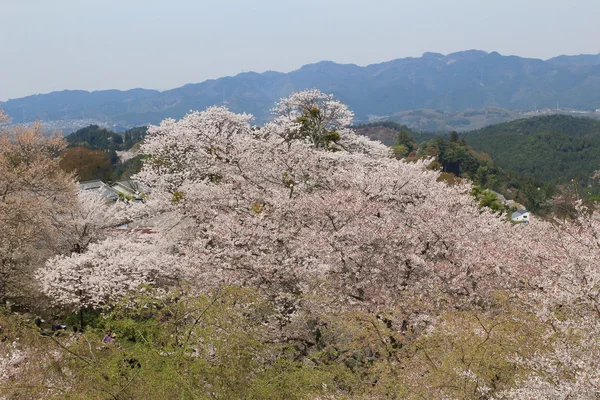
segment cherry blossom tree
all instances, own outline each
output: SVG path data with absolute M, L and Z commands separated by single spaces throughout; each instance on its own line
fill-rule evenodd
M 54 299 L 56 303 L 77 310 L 88 307 L 103 308 L 118 301 L 127 295 L 133 295 L 143 284 L 166 284 L 165 279 L 173 279 L 170 284 L 183 277 L 178 268 L 177 263 L 168 246 L 152 234 L 121 233 L 111 236 L 102 242 L 90 244 L 85 252 L 57 256 L 48 260 L 44 268 L 38 271 L 37 275 L 43 291 Z
M 48 257 L 56 246 L 57 235 L 53 223 L 55 217 L 70 207 L 75 196 L 75 185 L 73 177 L 60 169 L 58 163 L 58 155 L 66 144 L 60 137 L 43 135 L 38 124 L 31 128 L 14 127 L 0 133 L 0 301 L 4 301 L 5 296 L 23 298 L 26 293 L 35 293 L 32 271 Z
M 127 212 L 128 206 L 125 202 L 121 201 L 114 202 L 107 199 L 99 193 L 95 191 L 82 191 L 80 190 L 77 197 L 77 202 L 61 213 L 54 216 L 54 224 L 57 231 L 60 236 L 61 245 L 65 252 L 70 252 L 81 253 L 85 251 L 89 244 L 101 241 L 106 238 L 108 230 L 113 229 L 128 222 L 132 214 Z
M 503 253 L 498 246 L 512 246 L 511 230 L 515 229 L 500 218 L 478 208 L 469 195 L 470 187 L 466 185 L 451 187 L 437 181 L 438 173 L 426 170 L 427 161 L 409 164 L 386 157 L 390 152 L 348 151 L 331 151 L 310 141 L 273 134 L 282 126 L 273 123 L 255 131 L 248 125 L 249 115 L 237 116 L 221 108 L 214 108 L 189 115 L 179 122 L 167 121 L 150 131 L 144 151 L 161 155 L 143 169 L 137 178 L 153 187 L 150 198 L 176 193 L 172 206 L 193 223 L 184 236 L 186 262 L 205 289 L 226 283 L 270 288 L 275 291 L 307 294 L 324 290 L 341 304 L 350 301 L 372 308 L 413 310 L 415 298 L 432 294 L 429 308 L 481 302 L 493 291 L 517 283 L 503 279 L 506 262 L 519 256 Z M 278 107 L 282 119 L 290 121 L 298 114 L 291 105 L 320 96 L 311 92 L 283 100 Z M 365 148 L 377 148 L 377 144 L 361 138 Z M 226 135 L 218 126 L 236 127 Z M 349 121 L 348 113 L 346 119 L 333 127 L 338 128 Z M 344 109 L 336 103 L 331 109 Z M 174 170 L 165 167 L 177 164 Z
M 235 114 L 229 111 L 224 107 L 209 107 L 206 111 L 189 113 L 180 123 L 168 118 L 158 126 L 151 126 L 148 131 L 148 135 L 139 152 L 150 155 L 144 164 L 144 168 L 136 177 L 150 188 L 154 188 L 161 192 L 175 193 L 183 182 L 190 180 L 218 179 L 218 174 L 215 170 L 217 164 L 229 161 L 229 153 L 231 149 L 231 141 L 237 136 L 250 134 L 251 128 L 249 123 L 253 116 L 246 114 Z
M 575 397 L 585 399 L 596 398 L 600 390 L 600 380 L 597 373 L 600 348 L 598 341 L 600 334 L 600 271 L 598 267 L 600 260 L 600 214 L 583 206 L 580 201 L 576 206 L 577 218 L 569 220 L 555 220 L 550 223 L 540 223 L 521 231 L 527 235 L 523 240 L 528 245 L 527 264 L 530 271 L 522 297 L 547 328 L 545 337 L 549 348 L 530 359 L 518 359 L 519 363 L 532 370 L 531 375 L 506 394 L 511 398 L 548 398 L 565 399 Z
M 470 187 L 465 185 L 451 187 L 437 181 L 438 173 L 426 170 L 427 161 L 410 164 L 390 158 L 388 149 L 381 151 L 330 151 L 317 139 L 292 138 L 270 133 L 280 128 L 277 121 L 260 129 L 250 127 L 251 116 L 234 114 L 221 107 L 213 107 L 202 112 L 190 114 L 180 121 L 166 120 L 159 127 L 151 127 L 142 151 L 150 156 L 137 178 L 150 188 L 149 199 L 163 200 L 166 209 L 175 210 L 186 223 L 187 230 L 178 236 L 169 231 L 162 240 L 177 242 L 180 252 L 179 261 L 196 279 L 198 290 L 207 290 L 221 284 L 252 285 L 282 293 L 311 294 L 325 290 L 339 305 L 352 301 L 367 308 L 404 310 L 404 314 L 419 311 L 414 299 L 432 294 L 430 308 L 483 301 L 489 292 L 512 284 L 500 278 L 507 257 L 494 249 L 504 240 L 509 244 L 511 226 L 499 218 L 479 209 L 469 195 Z M 340 103 L 316 90 L 294 94 L 277 105 L 280 120 L 292 121 L 315 108 L 319 109 L 314 130 L 342 130 L 351 120 L 351 113 Z M 358 148 L 380 150 L 382 146 L 362 138 L 354 140 Z M 357 136 L 348 129 L 344 135 Z
M 73 308 L 104 308 L 150 284 L 162 290 L 181 286 L 187 298 L 212 295 L 225 286 L 251 288 L 272 303 L 275 316 L 261 320 L 272 342 L 294 342 L 298 346 L 322 347 L 354 330 L 364 337 L 368 321 L 371 326 L 367 344 L 390 359 L 378 372 L 377 383 L 386 381 L 380 372 L 387 367 L 394 382 L 401 375 L 408 387 L 418 387 L 431 375 L 445 384 L 450 379 L 461 382 L 461 388 L 434 387 L 439 397 L 460 395 L 466 398 L 594 398 L 598 392 L 597 361 L 600 356 L 600 276 L 599 272 L 600 216 L 580 205 L 578 218 L 570 221 L 545 221 L 533 218 L 529 225 L 512 225 L 502 216 L 480 208 L 470 195 L 470 183 L 447 184 L 439 181 L 440 173 L 428 169 L 429 159 L 410 163 L 394 159 L 383 145 L 358 136 L 348 128 L 353 116 L 343 104 L 315 90 L 296 93 L 276 105 L 276 119 L 262 127 L 251 127 L 252 116 L 217 107 L 189 114 L 179 121 L 167 120 L 150 129 L 142 150 L 149 156 L 137 178 L 149 189 L 147 203 L 108 205 L 93 197 L 81 197 L 69 235 L 82 251 L 53 256 L 37 274 L 44 291 L 58 303 Z M 120 221 L 138 219 L 155 220 L 151 235 L 135 231 L 123 234 L 110 233 L 105 229 Z M 363 320 L 352 328 L 336 326 L 336 318 L 345 321 L 357 315 Z M 511 336 L 513 331 L 523 336 L 536 334 L 535 341 Z M 361 343 L 348 352 L 367 351 Z M 430 357 L 425 350 L 436 349 L 442 353 Z

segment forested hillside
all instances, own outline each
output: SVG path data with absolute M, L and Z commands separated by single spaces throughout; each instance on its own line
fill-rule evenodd
M 456 132 L 452 132 L 447 139 L 437 137 L 429 141 L 421 143 L 409 159 L 434 156 L 436 160 L 431 166 L 438 166 L 443 173 L 442 178 L 452 180 L 443 174 L 469 179 L 476 189 L 475 196 L 485 188 L 501 194 L 507 199 L 515 201 L 534 213 L 547 215 L 553 211 L 547 202 L 554 196 L 558 194 L 558 190 L 554 184 L 534 179 L 522 173 L 500 167 L 488 154 L 475 152 L 464 139 L 459 139 Z M 504 207 L 499 203 L 490 203 L 488 199 L 481 204 L 499 211 L 507 211 L 508 207 Z
M 476 150 L 487 153 L 503 168 L 526 174 L 538 180 L 549 182 L 568 182 L 574 179 L 585 183 L 600 167 L 600 121 L 559 115 L 553 115 L 519 120 L 487 127 L 479 130 L 464 133 L 460 135 Z
M 454 177 L 467 179 L 481 190 L 491 190 L 502 194 L 506 199 L 513 200 L 524 206 L 529 210 L 541 214 L 547 214 L 553 211 L 547 202 L 558 193 L 555 183 L 536 179 L 524 173 L 508 168 L 501 168 L 489 154 L 475 151 L 464 138 L 460 138 L 456 132 L 441 134 L 416 132 L 403 125 L 389 121 L 383 121 L 356 126 L 352 129 L 357 133 L 366 136 L 373 140 L 378 140 L 391 147 L 395 157 L 412 161 L 424 158 L 436 158 L 429 168 L 437 168 L 443 172 L 442 179 L 452 181 Z M 496 210 L 505 211 L 509 209 L 496 202 L 493 206 Z M 485 206 L 490 206 L 489 201 Z
M 70 146 L 84 147 L 93 150 L 106 150 L 113 151 L 120 150 L 122 151 L 131 149 L 134 145 L 142 140 L 145 136 L 147 132 L 147 127 L 142 127 L 132 128 L 121 133 L 117 133 L 95 125 L 90 125 L 89 127 L 83 128 L 66 136 L 66 139 Z
M 74 172 L 80 181 L 99 179 L 107 181 L 115 181 L 121 179 L 127 179 L 140 170 L 142 155 L 131 153 L 131 149 L 142 141 L 148 131 L 146 127 L 133 128 L 122 133 L 116 133 L 96 125 L 92 125 L 72 133 L 65 138 L 69 146 L 61 155 L 60 167 L 69 172 Z

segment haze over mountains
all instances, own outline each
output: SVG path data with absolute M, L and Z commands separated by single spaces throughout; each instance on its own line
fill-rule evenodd
M 357 121 L 365 121 L 370 118 L 388 116 L 409 110 L 432 109 L 444 113 L 457 113 L 469 109 L 500 108 L 515 111 L 562 107 L 575 110 L 592 111 L 600 108 L 600 55 L 559 56 L 545 61 L 473 50 L 445 55 L 427 52 L 421 58 L 405 58 L 362 67 L 351 64 L 338 64 L 326 61 L 308 65 L 290 73 L 266 72 L 261 74 L 252 72 L 207 81 L 161 92 L 156 90 L 136 89 L 124 91 L 112 90 L 90 92 L 82 91 L 64 91 L 9 100 L 0 105 L 16 123 L 38 120 L 48 121 L 85 119 L 99 121 L 110 125 L 127 127 L 158 123 L 166 117 L 180 118 L 190 110 L 203 109 L 213 104 L 226 105 L 233 111 L 253 113 L 258 123 L 269 119 L 269 110 L 277 100 L 296 90 L 314 87 L 335 95 L 355 112 Z

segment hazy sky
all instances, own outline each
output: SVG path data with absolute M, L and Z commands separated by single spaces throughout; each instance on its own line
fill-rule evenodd
M 427 51 L 446 53 L 469 49 L 477 49 L 537 58 L 548 58 L 562 54 L 597 53 L 600 49 L 600 0 L 318 0 L 159 0 L 0 0 L 0 101 L 32 94 L 66 89 L 153 88 L 161 90 L 250 70 L 260 72 L 271 70 L 287 72 L 309 63 L 325 60 L 363 65 L 409 56 L 418 56 Z

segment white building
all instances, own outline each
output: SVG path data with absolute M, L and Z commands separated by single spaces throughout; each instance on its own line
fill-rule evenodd
M 511 219 L 513 222 L 528 223 L 529 223 L 530 217 L 530 213 L 526 210 L 518 210 L 511 214 Z

